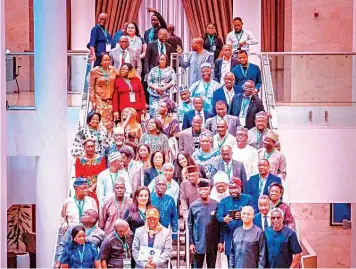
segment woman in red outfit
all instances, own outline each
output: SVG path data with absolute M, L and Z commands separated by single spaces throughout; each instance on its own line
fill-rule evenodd
M 87 191 L 89 196 L 95 199 L 98 205 L 98 201 L 96 193 L 97 179 L 100 172 L 104 171 L 106 168 L 106 161 L 104 157 L 100 155 L 95 153 L 95 144 L 97 142 L 95 137 L 87 137 L 84 141 L 83 146 L 84 144 L 84 152 L 83 156 L 76 158 L 75 163 L 75 178 L 82 177 L 88 179 L 89 185 Z
M 141 115 L 145 115 L 146 111 L 146 103 L 145 96 L 142 84 L 140 80 L 136 75 L 135 71 L 133 67 L 130 63 L 124 63 L 121 67 L 116 80 L 115 84 L 115 88 L 113 96 L 113 103 L 114 119 L 118 120 L 120 114 L 124 108 L 131 107 L 137 111 L 138 117 L 137 121 L 141 122 Z

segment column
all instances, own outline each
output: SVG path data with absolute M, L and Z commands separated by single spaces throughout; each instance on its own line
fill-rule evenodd
M 5 56 L 4 54 L 5 50 L 5 1 L 0 1 L 0 68 L 0 126 L 1 130 L 0 135 L 0 195 L 1 198 L 0 201 L 0 268 L 7 268 L 7 180 L 6 157 L 7 159 L 6 137 L 7 133 L 6 128 L 6 79 Z
M 233 18 L 237 17 L 241 17 L 243 22 L 243 28 L 250 30 L 259 42 L 257 45 L 250 46 L 250 53 L 257 53 L 261 52 L 261 22 L 262 24 L 261 17 L 261 0 L 251 0 L 247 1 L 243 0 L 233 0 Z M 260 60 L 254 56 L 251 56 L 249 60 L 253 63 L 260 65 Z
M 36 193 L 37 267 L 42 268 L 48 268 L 52 267 L 61 207 L 68 188 L 67 147 L 67 94 L 66 90 L 67 74 L 67 58 L 66 54 L 67 48 L 66 21 L 66 0 L 34 0 L 34 42 L 35 58 L 34 56 L 36 99 L 37 116 L 41 127 L 38 131 L 38 139 L 42 139 L 42 146 L 36 161 L 37 180 L 36 185 Z
M 351 206 L 351 253 L 350 257 L 351 259 L 350 268 L 356 268 L 356 203 L 352 203 Z
M 90 32 L 92 28 L 96 24 L 95 13 L 95 0 L 71 0 L 71 50 L 86 50 L 88 41 L 89 43 Z M 73 92 L 81 92 L 84 86 L 85 72 L 86 68 L 87 58 L 83 56 L 71 56 L 71 84 Z

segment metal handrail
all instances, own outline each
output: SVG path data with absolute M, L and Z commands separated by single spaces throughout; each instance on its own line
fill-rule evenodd
M 186 238 L 185 240 L 186 242 L 185 241 L 186 249 L 186 268 L 189 269 L 190 263 L 190 256 L 189 239 L 189 230 L 188 219 L 186 219 L 188 218 L 184 219 L 185 229 L 185 234 Z
M 67 52 L 67 56 L 78 55 L 86 55 L 90 54 L 90 51 L 82 50 L 68 50 Z M 22 52 L 13 52 L 5 53 L 5 56 L 12 56 L 33 55 L 35 54 L 34 51 L 26 51 Z
M 89 58 L 89 56 L 87 60 L 87 61 L 84 86 L 82 92 L 82 101 L 78 123 L 78 127 L 80 127 L 85 126 L 86 122 L 86 118 L 88 113 L 89 105 L 88 84 L 88 75 L 93 65 Z M 53 263 L 54 266 L 56 262 L 55 259 L 57 252 L 57 248 L 60 242 L 61 238 L 64 234 L 61 234 L 61 227 L 58 228 L 57 236 L 57 240 L 54 248 Z M 68 195 L 69 198 L 70 196 L 70 191 L 71 187 L 69 186 Z M 71 184 L 71 178 L 69 178 L 69 185 Z M 82 55 L 88 55 L 88 53 L 84 54 Z M 60 222 L 59 226 L 62 224 Z

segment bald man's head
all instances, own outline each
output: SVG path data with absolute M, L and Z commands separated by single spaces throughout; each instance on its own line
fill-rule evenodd
M 106 24 L 108 19 L 108 15 L 105 13 L 100 13 L 98 17 L 98 24 L 103 27 L 105 27 Z
M 193 51 L 197 51 L 198 52 L 202 50 L 203 49 L 203 45 L 204 41 L 202 38 L 198 37 L 199 38 L 194 38 L 191 42 L 191 47 Z
M 168 34 L 169 33 L 174 33 L 175 29 L 175 26 L 172 24 L 171 24 L 167 25 Z
M 162 28 L 158 31 L 158 40 L 161 42 L 167 42 L 168 38 L 168 31 L 166 29 Z
M 122 219 L 117 219 L 114 223 L 114 228 L 115 232 L 121 237 L 124 237 L 129 234 L 130 230 L 129 224 L 124 220 Z
M 244 206 L 243 208 L 242 206 L 241 216 L 241 220 L 242 220 L 244 225 L 248 225 L 252 223 L 254 216 L 254 209 L 250 206 Z

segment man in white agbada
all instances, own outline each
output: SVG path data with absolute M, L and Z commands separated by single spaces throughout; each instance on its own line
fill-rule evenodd
M 248 138 L 248 129 L 245 128 L 241 126 L 239 126 L 238 128 L 237 126 L 236 136 L 237 146 L 232 149 L 233 154 L 232 159 L 243 163 L 245 168 L 247 179 L 248 181 L 251 176 L 259 173 L 258 170 L 258 161 L 259 159 L 257 150 L 253 147 L 247 144 Z
M 224 198 L 228 196 L 229 194 L 228 186 L 229 182 L 229 178 L 226 172 L 222 171 L 218 171 L 214 176 L 213 178 L 214 182 L 214 186 L 213 187 L 210 196 L 210 198 L 219 202 Z
M 99 203 L 100 209 L 101 210 L 103 206 L 106 201 L 113 193 L 113 188 L 115 181 L 119 180 L 123 180 L 125 183 L 126 191 L 125 196 L 130 197 L 132 193 L 132 186 L 130 183 L 129 176 L 123 165 L 122 156 L 120 152 L 114 152 L 109 155 L 108 160 L 110 167 L 102 172 L 98 175 L 97 184 L 97 195 Z
M 214 181 L 214 185 L 211 192 L 210 197 L 210 199 L 212 199 L 218 202 L 219 202 L 224 198 L 230 195 L 228 187 L 229 182 L 229 178 L 226 172 L 222 171 L 218 171 L 213 177 Z M 218 252 L 217 254 L 216 263 L 216 268 L 228 268 L 227 258 L 225 254 L 223 253 Z

